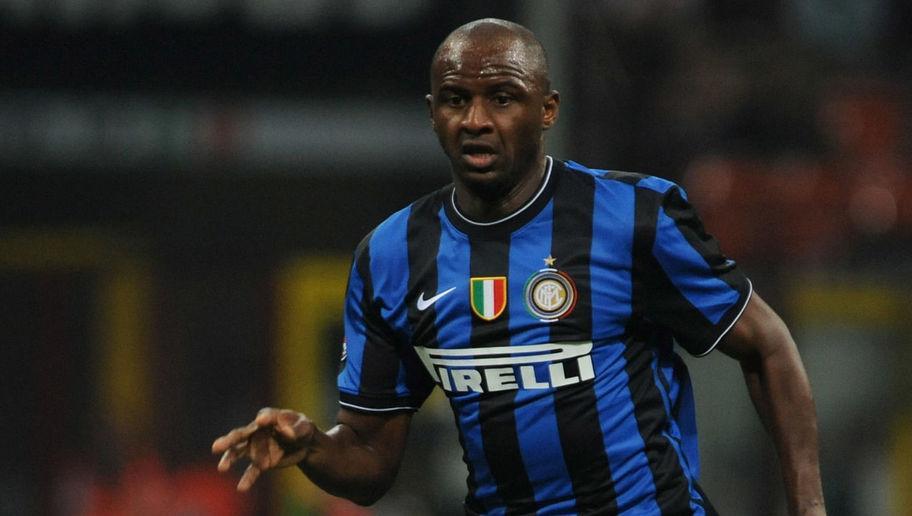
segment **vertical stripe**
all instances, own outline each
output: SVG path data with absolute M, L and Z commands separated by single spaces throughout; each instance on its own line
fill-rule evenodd
M 503 279 L 494 281 L 494 296 L 493 300 L 494 304 L 494 312 L 496 313 L 501 311 L 504 309 L 506 301 L 505 297 L 506 293 L 506 286 L 507 280 Z
M 632 304 L 634 312 L 629 328 L 625 356 L 630 391 L 634 403 L 638 429 L 645 446 L 649 467 L 655 483 L 656 501 L 663 515 L 677 514 L 690 510 L 690 494 L 689 483 L 679 462 L 677 454 L 668 439 L 662 432 L 668 420 L 661 394 L 656 386 L 651 365 L 653 354 L 652 348 L 656 343 L 672 338 L 667 330 L 661 330 L 646 321 L 648 297 L 654 294 L 646 283 L 650 273 L 654 273 L 650 265 L 654 263 L 652 256 L 660 196 L 655 192 L 641 188 L 635 189 L 632 294 Z
M 372 254 L 377 258 L 370 260 L 371 274 L 375 299 L 375 310 L 384 324 L 386 334 L 378 338 L 377 351 L 388 364 L 389 370 L 382 368 L 385 375 L 396 363 L 396 372 L 393 376 L 393 396 L 401 400 L 396 406 L 420 407 L 432 388 L 432 381 L 409 346 L 411 329 L 408 305 L 402 301 L 408 299 L 408 287 L 412 283 L 408 241 L 408 232 L 412 218 L 413 205 L 392 215 L 375 229 L 370 245 Z M 363 367 L 372 369 L 374 364 L 368 363 Z M 368 358 L 374 359 L 375 355 Z
M 646 455 L 655 486 L 656 502 L 663 515 L 677 514 L 690 510 L 690 500 L 689 483 L 679 462 L 677 454 L 663 430 L 667 422 L 667 415 L 661 395 L 655 383 L 651 363 L 652 359 L 651 342 L 655 339 L 661 340 L 667 338 L 661 330 L 644 327 L 635 330 L 627 343 L 625 352 L 626 368 L 629 379 L 629 388 L 635 404 L 635 412 L 638 430 L 645 445 Z
M 630 380 L 626 371 L 625 346 L 621 344 L 606 344 L 598 353 L 595 359 L 596 375 L 598 379 L 610 379 L 610 381 L 600 381 L 596 383 L 596 392 L 598 412 L 601 416 L 601 423 L 605 448 L 610 449 L 609 464 L 615 482 L 614 487 L 617 494 L 616 503 L 619 511 L 640 511 L 646 514 L 656 514 L 659 509 L 653 496 L 655 489 L 646 454 L 643 452 L 645 444 L 640 434 L 631 393 L 626 387 Z
M 681 435 L 677 422 L 672 415 L 674 411 L 675 399 L 672 395 L 677 394 L 678 383 L 674 381 L 670 382 L 661 369 L 659 355 L 664 352 L 664 347 L 654 349 L 652 364 L 653 374 L 653 383 L 663 400 L 665 414 L 670 420 L 662 429 L 662 434 L 669 443 L 677 456 L 678 463 L 684 473 L 688 489 L 691 493 L 690 505 L 696 515 L 700 513 L 698 509 L 693 500 L 698 498 L 695 488 L 695 473 L 690 467 L 687 457 L 682 448 Z
M 440 244 L 441 228 L 438 213 L 440 206 L 439 194 L 434 194 L 415 202 L 412 206 L 407 224 L 407 241 L 409 273 L 407 295 L 412 344 L 430 347 L 437 347 L 436 307 L 432 304 L 422 311 L 418 310 L 415 300 L 423 294 L 425 299 L 432 297 L 438 290 L 437 256 Z
M 700 466 L 696 422 L 696 417 L 692 385 L 687 367 L 679 355 L 673 351 L 673 343 L 669 342 L 667 348 L 662 349 L 660 363 L 662 374 L 658 377 L 663 380 L 667 378 L 668 382 L 662 384 L 668 393 L 671 405 L 669 414 L 676 424 L 676 428 L 680 441 L 680 446 L 682 453 L 682 460 L 686 465 L 691 477 L 697 480 L 700 476 Z
M 362 310 L 363 304 L 364 282 L 360 274 L 358 265 L 362 253 L 367 244 L 366 237 L 355 251 L 346 289 L 344 318 L 343 322 L 344 332 L 344 341 L 346 345 L 346 356 L 337 380 L 337 384 L 341 397 L 348 395 L 357 395 L 360 387 L 360 367 L 363 360 L 363 350 L 366 337 Z
M 438 191 L 415 202 L 410 209 L 406 232 L 409 271 L 406 297 L 408 322 L 412 346 L 418 345 L 430 348 L 438 348 L 437 327 L 437 310 L 436 303 L 427 307 L 422 311 L 418 311 L 417 300 L 420 295 L 429 298 L 438 292 L 438 277 L 437 260 L 441 236 L 441 227 L 438 215 L 441 205 L 441 196 Z M 404 355 L 404 363 L 420 373 L 407 375 L 404 382 L 412 392 L 422 395 L 431 391 L 434 386 L 433 380 L 424 373 L 424 367 L 419 364 L 413 351 L 409 349 Z
M 650 493 L 654 492 L 653 480 L 634 414 L 634 403 L 627 385 L 629 379 L 625 368 L 624 345 L 611 343 L 594 349 L 594 364 L 596 371 L 596 396 L 605 448 L 610 450 L 609 463 L 614 479 L 619 511 L 639 511 L 645 513 L 656 513 L 660 510 Z M 592 292 L 594 339 L 616 337 L 626 330 L 619 322 L 628 320 L 631 315 L 632 280 L 631 276 L 633 243 L 634 187 L 619 181 L 600 181 L 596 192 L 594 211 L 600 215 L 594 220 L 592 248 L 592 272 L 592 284 L 600 287 Z
M 371 274 L 376 310 L 390 331 L 388 344 L 392 345 L 393 351 L 398 352 L 399 347 L 408 340 L 408 312 L 403 301 L 407 294 L 409 266 L 407 239 L 408 222 L 410 218 L 411 208 L 406 208 L 392 215 L 374 230 L 370 243 L 371 255 L 375 257 L 370 260 Z
M 554 407 L 553 389 L 533 389 L 527 388 L 517 392 L 515 399 L 516 406 L 515 413 L 517 427 L 522 430 L 518 436 L 523 462 L 533 488 L 536 501 L 540 506 L 547 505 L 553 514 L 568 514 L 574 512 L 575 500 L 569 475 L 565 467 Z M 531 315 L 524 306 L 524 281 L 544 266 L 544 260 L 551 252 L 552 205 L 548 204 L 541 213 L 524 231 L 512 234 L 511 245 L 508 292 L 507 297 L 514 300 L 509 306 L 511 345 L 527 345 L 548 342 L 550 338 L 550 327 Z M 533 364 L 536 379 L 548 378 L 547 363 Z
M 494 299 L 494 280 L 484 280 L 483 285 L 483 291 L 484 305 L 483 303 L 484 316 L 489 319 L 493 318 L 495 312 Z
M 594 211 L 598 214 L 594 221 L 593 227 L 591 280 L 594 287 L 592 292 L 593 320 L 593 339 L 615 338 L 625 332 L 624 322 L 628 320 L 632 313 L 631 302 L 632 291 L 631 276 L 633 246 L 634 188 L 618 181 L 600 180 L 594 201 Z
M 555 176 L 556 185 L 553 200 L 553 218 L 551 256 L 556 259 L 555 267 L 569 275 L 577 286 L 578 298 L 575 308 L 564 318 L 553 323 L 551 327 L 552 342 L 592 339 L 592 304 L 590 270 L 595 189 L 594 178 L 587 174 L 561 168 Z M 559 435 L 576 499 L 576 512 L 588 512 L 598 510 L 600 514 L 611 514 L 617 511 L 616 497 L 597 407 L 594 383 L 590 381 L 556 389 L 554 399 Z M 564 363 L 566 376 L 578 376 L 579 372 L 576 360 Z
M 478 402 L 468 402 L 456 403 L 454 398 L 451 398 L 451 405 L 456 419 L 459 432 L 459 439 L 464 451 L 463 459 L 469 467 L 470 474 L 467 479 L 469 491 L 467 496 L 466 505 L 477 512 L 488 514 L 497 514 L 492 512 L 496 506 L 502 504 L 491 468 L 487 461 L 484 445 L 482 429 L 479 423 Z
M 471 277 L 470 268 L 470 252 L 467 239 L 450 224 L 441 208 L 437 215 L 441 225 L 440 242 L 436 261 L 438 284 L 438 289 L 456 288 L 449 296 L 464 300 L 453 304 L 454 308 L 447 312 L 437 307 L 436 317 L 437 339 L 451 348 L 469 348 L 473 320 L 477 319 L 472 313 L 470 306 L 473 294 L 467 279 Z M 450 401 L 453 409 L 463 450 L 463 460 L 468 470 L 467 483 L 468 494 L 466 501 L 467 507 L 479 513 L 488 512 L 492 506 L 500 503 L 494 480 L 482 447 L 478 416 L 479 405 L 477 393 L 451 394 Z
M 360 309 L 365 328 L 364 329 L 365 340 L 360 365 L 359 394 L 367 394 L 372 397 L 387 396 L 395 396 L 396 384 L 399 368 L 399 362 L 395 354 L 390 352 L 391 340 L 390 332 L 380 313 L 380 305 L 375 298 L 371 262 L 371 244 L 377 231 L 371 233 L 356 262 L 357 273 L 362 280 L 362 289 Z
M 478 412 L 484 453 L 497 486 L 497 490 L 501 498 L 509 504 L 508 514 L 522 514 L 534 511 L 534 494 L 525 470 L 519 446 L 515 414 L 512 408 L 515 402 L 516 390 L 488 393 L 480 399 Z M 492 238 L 470 238 L 470 271 L 472 277 L 488 277 L 507 276 L 509 271 L 510 233 L 501 233 Z M 508 345 L 510 341 L 509 324 L 509 312 L 491 321 L 487 321 L 476 318 L 472 319 L 471 342 L 472 347 Z

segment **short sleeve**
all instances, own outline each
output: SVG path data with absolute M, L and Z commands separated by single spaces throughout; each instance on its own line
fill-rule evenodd
M 678 343 L 693 355 L 701 356 L 710 352 L 737 320 L 749 300 L 752 288 L 750 282 L 741 272 L 734 261 L 723 255 L 717 241 L 705 231 L 702 223 L 680 187 L 674 185 L 663 191 L 650 191 L 638 197 L 638 223 L 635 248 L 639 248 L 637 280 L 641 283 L 642 310 L 646 318 L 670 329 Z
M 343 356 L 342 367 L 337 380 L 341 406 L 358 411 L 375 412 L 417 411 L 429 394 L 434 385 L 415 355 L 404 343 L 407 339 L 384 316 L 386 302 L 375 291 L 371 269 L 368 236 L 359 248 L 350 273 L 345 302 Z

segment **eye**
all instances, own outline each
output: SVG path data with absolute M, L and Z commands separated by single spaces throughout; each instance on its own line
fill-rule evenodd
M 499 106 L 507 106 L 513 101 L 513 97 L 511 95 L 504 93 L 496 93 L 493 98 L 494 103 Z
M 462 96 L 454 94 L 446 94 L 443 99 L 445 104 L 450 107 L 458 107 L 462 106 L 465 102 L 465 100 Z

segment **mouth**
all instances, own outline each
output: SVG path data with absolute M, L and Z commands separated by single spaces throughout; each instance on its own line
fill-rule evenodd
M 492 146 L 483 142 L 464 142 L 461 147 L 461 155 L 464 162 L 469 168 L 481 171 L 492 168 L 496 160 L 497 154 Z

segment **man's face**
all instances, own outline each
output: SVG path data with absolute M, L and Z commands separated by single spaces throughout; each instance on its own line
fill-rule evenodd
M 496 38 L 484 40 L 458 40 L 450 44 L 432 65 L 431 92 L 427 98 L 434 129 L 444 151 L 450 159 L 456 181 L 461 183 L 475 195 L 488 200 L 496 200 L 514 189 L 520 181 L 536 171 L 536 165 L 543 152 L 542 132 L 554 123 L 557 113 L 557 95 L 544 90 L 543 82 L 522 43 L 513 38 Z

